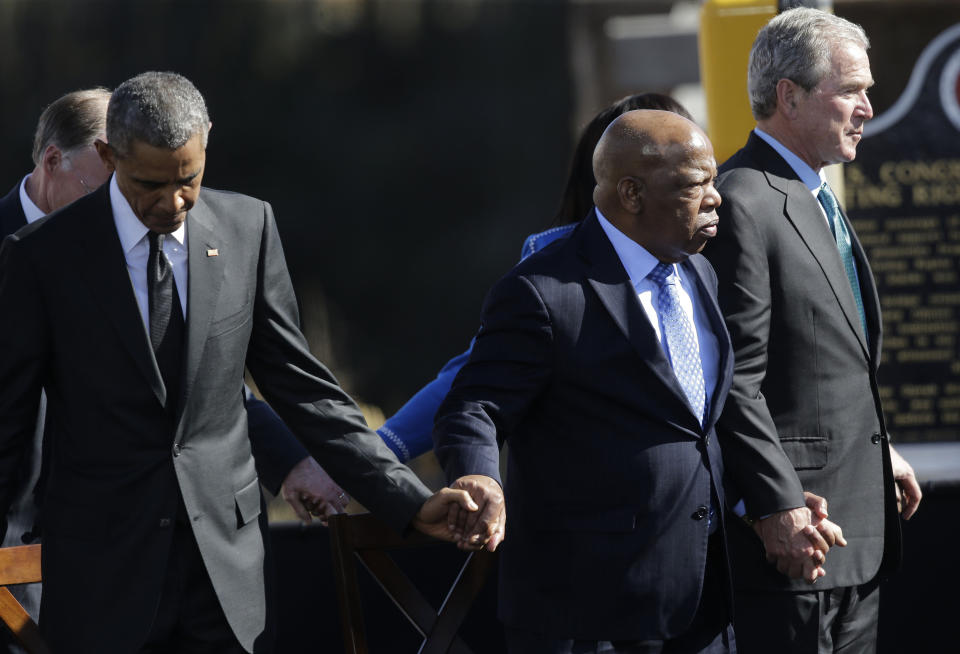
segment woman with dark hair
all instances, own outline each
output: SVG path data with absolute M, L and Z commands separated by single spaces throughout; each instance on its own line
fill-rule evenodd
M 574 151 L 568 180 L 560 207 L 551 228 L 528 237 L 522 247 L 521 260 L 542 249 L 552 242 L 570 234 L 593 207 L 593 191 L 596 184 L 592 164 L 593 151 L 602 134 L 614 119 L 629 110 L 650 109 L 670 111 L 691 120 L 690 115 L 684 107 L 668 96 L 654 93 L 625 96 L 600 112 L 587 124 Z M 473 344 L 471 340 L 470 349 L 447 362 L 434 380 L 419 391 L 377 431 L 401 461 L 407 461 L 431 449 L 434 415 L 450 388 L 454 378 L 469 357 Z

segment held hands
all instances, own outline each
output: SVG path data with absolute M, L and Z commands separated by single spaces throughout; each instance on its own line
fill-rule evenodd
M 915 512 L 922 498 L 922 494 L 913 469 L 891 445 L 889 448 L 893 474 L 895 481 L 898 508 L 904 520 L 909 520 Z
M 456 480 L 450 487 L 468 492 L 480 509 L 473 513 L 467 513 L 455 505 L 451 505 L 448 514 L 448 528 L 455 538 L 459 548 L 465 550 L 477 550 L 484 547 L 492 553 L 504 538 L 506 515 L 503 491 L 498 482 L 484 475 L 466 475 Z
M 447 517 L 451 511 L 458 511 L 464 513 L 475 513 L 480 509 L 466 491 L 449 488 L 444 488 L 438 491 L 425 502 L 412 521 L 412 526 L 419 531 L 429 536 L 450 542 L 457 542 L 459 547 L 459 539 L 449 527 Z M 480 549 L 482 545 L 470 549 Z
M 822 565 L 830 547 L 834 545 L 845 546 L 846 542 L 839 526 L 827 519 L 827 501 L 813 493 L 805 492 L 806 506 L 775 513 L 754 523 L 754 528 L 763 543 L 768 561 L 775 564 L 779 572 L 795 579 L 801 578 L 813 584 L 826 573 Z
M 305 457 L 286 476 L 281 488 L 282 497 L 287 501 L 304 524 L 309 524 L 312 520 L 311 516 L 317 516 L 322 524 L 326 525 L 328 518 L 332 515 L 344 512 L 350 497 L 331 478 L 312 457 Z
M 827 510 L 827 503 L 826 499 L 807 491 L 804 492 L 807 507 L 811 513 L 811 523 L 830 547 L 837 545 L 845 547 L 848 543 L 843 536 L 840 526 L 827 519 L 828 515 Z

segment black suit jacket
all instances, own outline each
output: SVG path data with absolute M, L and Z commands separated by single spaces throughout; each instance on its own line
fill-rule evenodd
M 9 523 L 11 519 L 16 525 L 9 544 L 20 545 L 26 542 L 34 542 L 35 526 L 37 515 L 35 498 L 31 482 L 39 477 L 41 461 L 38 444 L 34 447 L 24 448 L 15 471 L 18 491 L 12 501 L 11 512 L 17 515 L 12 517 L 6 514 L 0 516 L 0 542 L 6 538 Z M 28 224 L 19 196 L 20 183 L 18 182 L 9 193 L 0 200 L 0 240 Z M 25 607 L 35 618 L 39 610 L 39 605 L 21 596 L 21 603 L 28 601 Z
M 264 554 L 265 520 L 243 404 L 243 370 L 248 367 L 270 403 L 310 450 L 356 498 L 402 529 L 430 494 L 365 425 L 357 407 L 310 352 L 299 328 L 296 304 L 271 209 L 266 203 L 241 195 L 204 189 L 187 218 L 189 268 L 186 352 L 178 409 L 173 420 L 163 409 L 166 394 L 131 287 L 106 186 L 6 239 L 0 252 L 0 429 L 0 498 L 7 500 L 17 451 L 28 441 L 41 385 L 48 392 L 47 437 L 54 441 L 44 501 L 44 590 L 41 625 L 55 652 L 135 652 L 150 627 L 164 577 L 179 497 L 183 498 L 192 531 L 225 614 L 240 642 L 251 652 L 267 627 Z M 77 603 L 77 589 L 83 589 L 85 601 Z
M 893 498 L 887 439 L 876 378 L 881 346 L 880 307 L 872 272 L 851 224 L 846 222 L 853 244 L 870 340 L 863 334 L 853 295 L 832 235 L 817 200 L 780 155 L 752 132 L 746 146 L 721 166 L 717 186 L 722 196 L 719 234 L 704 250 L 719 278 L 720 302 L 733 340 L 736 364 L 733 385 L 719 427 L 728 477 L 742 495 L 749 516 L 756 517 L 804 505 L 802 490 L 809 490 L 828 499 L 830 518 L 842 527 L 848 547 L 831 549 L 826 562 L 827 576 L 818 582 L 818 589 L 863 584 L 877 574 L 886 549 L 891 564 L 899 557 L 899 526 Z M 810 590 L 803 580 L 790 581 L 765 562 L 757 536 L 740 521 L 730 530 L 735 583 L 745 588 Z
M 714 494 L 723 501 L 721 459 L 713 427 L 728 390 L 732 372 L 732 352 L 715 297 L 715 277 L 709 264 L 697 254 L 680 265 L 696 283 L 692 292 L 705 310 L 719 342 L 719 376 L 705 428 L 694 417 L 627 274 L 593 212 L 568 239 L 524 260 L 489 292 L 474 349 L 438 413 L 434 435 L 438 455 L 451 480 L 465 474 L 483 474 L 498 479 L 498 441 L 510 439 L 506 484 L 507 532 L 501 559 L 500 615 L 507 624 L 553 637 L 606 640 L 671 638 L 686 630 L 696 609 L 707 554 L 708 520 L 704 516 Z
M 19 196 L 20 182 L 18 182 L 9 193 L 4 196 L 0 201 L 0 240 L 16 231 L 27 224 L 26 217 L 21 204 Z

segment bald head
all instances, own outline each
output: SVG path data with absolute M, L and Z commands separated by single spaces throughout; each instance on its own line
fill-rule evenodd
M 678 261 L 698 251 L 716 232 L 717 219 L 715 210 L 721 200 L 713 186 L 716 169 L 712 147 L 704 132 L 693 122 L 671 112 L 648 110 L 638 110 L 622 114 L 605 131 L 594 152 L 593 165 L 597 185 L 594 192 L 594 201 L 601 213 L 617 228 L 663 261 Z

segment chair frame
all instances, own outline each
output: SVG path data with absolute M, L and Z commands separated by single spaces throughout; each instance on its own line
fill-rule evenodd
M 0 548 L 0 620 L 5 624 L 19 644 L 30 654 L 49 654 L 50 650 L 42 638 L 36 623 L 6 587 L 11 585 L 42 582 L 41 565 L 41 544 L 19 546 Z
M 435 610 L 385 550 L 443 544 L 438 540 L 416 532 L 402 536 L 370 513 L 353 515 L 342 514 L 333 516 L 329 521 L 331 545 L 345 651 L 349 654 L 369 654 L 367 644 L 356 565 L 357 560 L 363 564 L 388 596 L 424 639 L 419 654 L 472 654 L 456 632 L 496 564 L 495 554 L 485 551 L 470 552 L 439 609 Z

